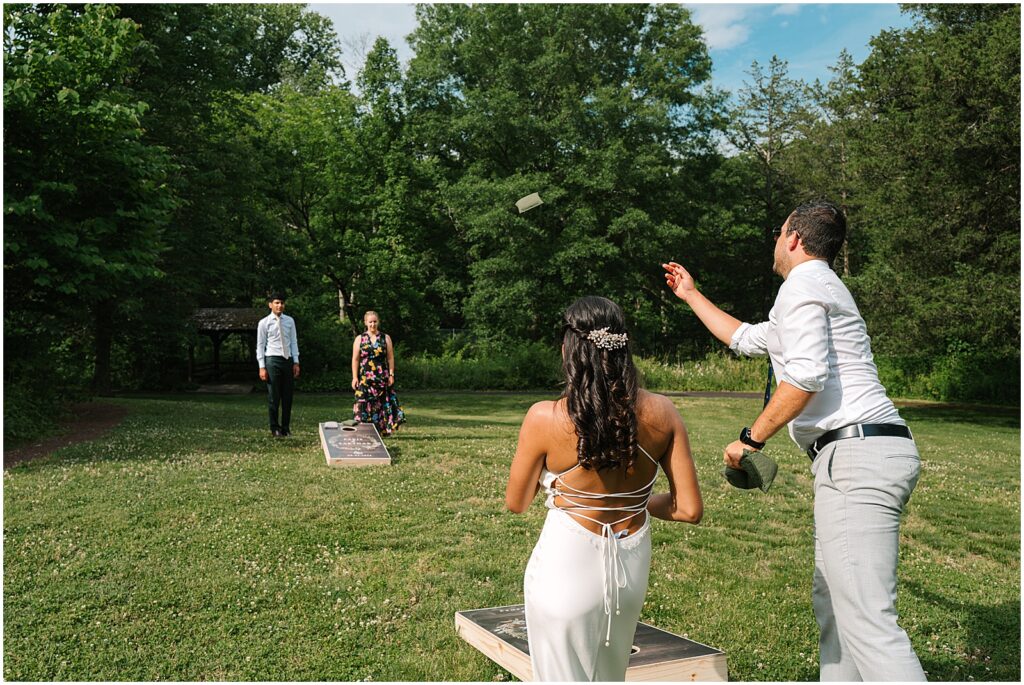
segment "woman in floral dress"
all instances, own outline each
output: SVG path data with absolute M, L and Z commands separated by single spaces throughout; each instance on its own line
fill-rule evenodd
M 390 435 L 406 420 L 394 389 L 394 353 L 392 341 L 388 335 L 379 332 L 379 318 L 376 312 L 368 310 L 364 315 L 365 332 L 354 339 L 352 355 L 352 385 L 355 395 L 355 403 L 353 407 L 354 419 L 361 423 L 373 423 L 382 436 Z

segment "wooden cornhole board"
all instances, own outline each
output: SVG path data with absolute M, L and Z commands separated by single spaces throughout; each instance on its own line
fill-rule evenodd
M 328 466 L 335 467 L 383 464 L 388 466 L 391 462 L 391 457 L 383 443 L 375 426 L 371 423 L 361 423 L 354 426 L 346 426 L 337 422 L 324 422 L 319 424 L 320 439 Z
M 633 650 L 625 676 L 625 681 L 728 681 L 726 656 L 722 651 L 659 629 L 644 623 L 639 623 L 635 634 Z M 528 644 L 524 604 L 456 612 L 455 617 L 456 630 L 460 637 L 476 648 L 493 661 L 523 681 L 533 681 L 533 676 Z

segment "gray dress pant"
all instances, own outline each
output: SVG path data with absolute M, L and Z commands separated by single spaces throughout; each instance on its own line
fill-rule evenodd
M 920 475 L 920 459 L 914 441 L 904 438 L 880 436 L 839 440 L 825 446 L 811 465 L 814 477 L 815 561 L 813 604 L 820 631 L 820 681 L 923 681 L 927 679 L 906 633 L 898 624 L 895 605 L 900 516 Z

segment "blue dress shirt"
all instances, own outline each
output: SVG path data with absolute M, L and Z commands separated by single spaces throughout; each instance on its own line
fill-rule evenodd
M 265 368 L 265 356 L 279 356 L 292 359 L 293 364 L 299 364 L 299 352 L 297 342 L 296 326 L 293 318 L 285 314 L 278 317 L 271 313 L 259 322 L 257 330 L 257 340 L 256 353 L 258 364 L 261 369 Z

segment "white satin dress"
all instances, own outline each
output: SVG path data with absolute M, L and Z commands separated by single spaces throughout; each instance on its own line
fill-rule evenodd
M 524 579 L 525 610 L 534 680 L 540 681 L 624 681 L 635 631 L 647 589 L 651 554 L 650 526 L 646 508 L 658 475 L 656 470 L 650 482 L 637 490 L 621 493 L 594 493 L 575 489 L 564 482 L 563 477 L 578 468 L 579 464 L 559 474 L 543 469 L 540 481 L 548 496 L 546 504 L 550 511 L 527 566 Z M 639 515 L 647 517 L 644 523 L 635 533 L 619 537 L 611 531 L 613 526 Z M 624 516 L 607 524 L 587 516 L 587 512 L 622 511 Z M 587 501 L 613 498 L 625 499 L 631 503 L 616 507 L 592 506 Z M 575 521 L 574 517 L 587 519 L 601 525 L 603 534 L 595 534 Z M 554 502 L 556 494 L 572 505 L 560 509 Z M 641 447 L 643 454 L 657 465 L 656 461 Z

